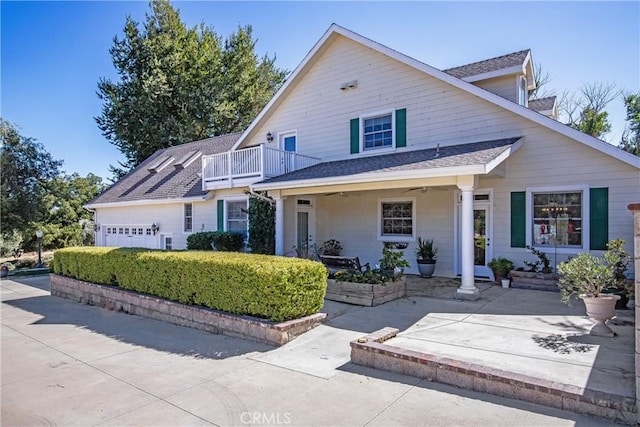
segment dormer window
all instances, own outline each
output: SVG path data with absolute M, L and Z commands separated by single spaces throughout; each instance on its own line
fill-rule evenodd
M 525 77 L 520 75 L 519 79 L 518 92 L 518 103 L 523 106 L 527 107 L 528 101 L 528 96 L 527 81 Z

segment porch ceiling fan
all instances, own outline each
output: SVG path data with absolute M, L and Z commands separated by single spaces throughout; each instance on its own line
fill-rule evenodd
M 408 189 L 402 192 L 404 193 L 420 190 L 421 193 L 425 193 L 432 190 L 442 191 L 446 191 L 446 188 L 436 187 L 430 187 L 425 186 L 421 187 L 417 187 Z
M 330 192 L 332 193 L 328 193 L 324 194 L 325 198 L 327 196 L 331 196 L 338 195 L 341 197 L 346 197 L 355 196 L 359 196 L 361 195 L 357 193 L 339 192 Z

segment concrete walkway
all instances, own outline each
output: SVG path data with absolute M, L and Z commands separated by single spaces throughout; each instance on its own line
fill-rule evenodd
M 429 341 L 423 333 L 430 329 L 434 332 L 446 325 L 464 330 L 466 325 L 501 327 L 508 331 L 520 330 L 518 316 L 536 316 L 551 323 L 565 323 L 566 332 L 585 327 L 579 313 L 560 315 L 529 309 L 505 323 L 499 310 L 499 298 L 493 299 L 495 306 L 490 310 L 481 302 L 465 302 L 419 297 L 407 298 L 373 308 L 356 307 L 338 303 L 327 303 L 324 310 L 330 314 L 330 321 L 279 349 L 247 341 L 210 334 L 161 322 L 69 302 L 49 295 L 47 276 L 2 280 L 1 337 L 1 422 L 3 426 L 38 425 L 341 425 L 349 426 L 424 425 L 533 425 L 572 426 L 609 425 L 599 419 L 353 365 L 349 361 L 349 342 L 353 339 L 386 326 L 398 327 L 405 332 L 396 339 Z M 440 345 L 455 347 L 467 345 L 462 336 L 458 342 L 442 335 Z M 558 330 L 550 328 L 536 331 L 542 337 Z M 601 345 L 591 353 L 603 351 Z

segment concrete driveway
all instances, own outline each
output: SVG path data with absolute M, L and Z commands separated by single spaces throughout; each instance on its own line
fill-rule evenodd
M 2 281 L 1 336 L 1 422 L 3 426 L 66 425 L 138 425 L 142 426 L 207 425 L 340 425 L 349 426 L 426 425 L 583 426 L 608 424 L 601 420 L 513 400 L 506 399 L 352 365 L 349 361 L 349 341 L 382 322 L 368 309 L 330 302 L 325 308 L 332 320 L 284 346 L 277 348 L 233 338 L 210 334 L 153 320 L 74 303 L 49 296 L 47 275 Z M 359 315 L 359 322 L 339 322 Z M 346 324 L 361 326 L 349 329 Z

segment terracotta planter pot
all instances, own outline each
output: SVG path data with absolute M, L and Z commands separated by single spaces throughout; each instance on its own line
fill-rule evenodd
M 590 332 L 591 335 L 609 337 L 614 337 L 615 333 L 607 326 L 605 322 L 615 316 L 615 307 L 616 303 L 621 297 L 617 295 L 605 295 L 601 294 L 597 297 L 592 297 L 581 295 L 580 298 L 584 301 L 588 317 L 597 322 L 592 328 Z

